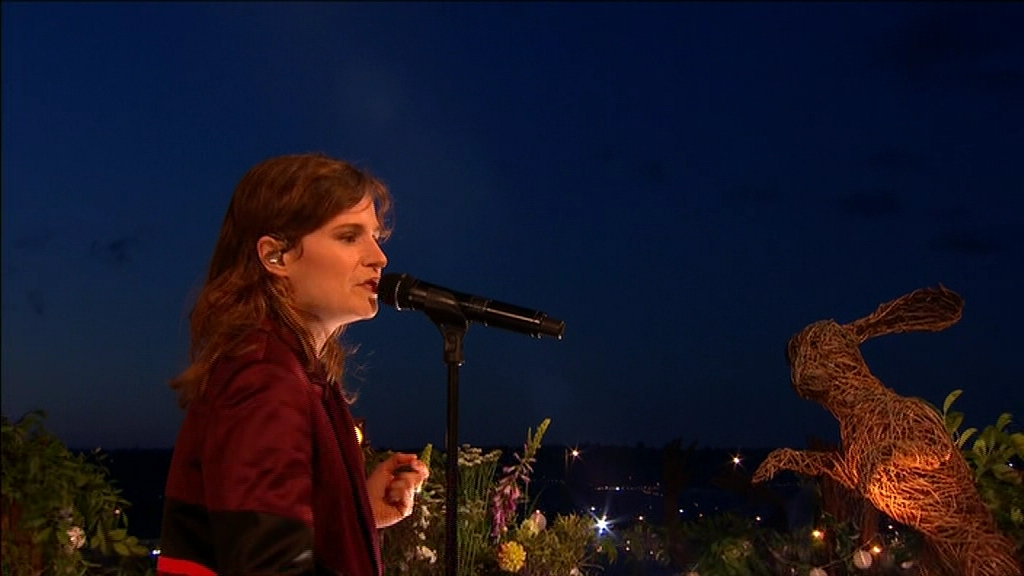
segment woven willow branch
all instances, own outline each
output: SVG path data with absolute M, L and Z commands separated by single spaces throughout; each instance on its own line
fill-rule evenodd
M 957 294 L 941 286 L 915 291 L 878 307 L 871 315 L 843 326 L 830 319 L 810 324 L 790 340 L 788 350 L 793 386 L 801 397 L 819 402 L 838 419 L 841 429 L 841 449 L 836 452 L 797 451 L 786 447 L 771 452 L 755 473 L 753 482 L 765 481 L 784 469 L 811 476 L 825 475 L 858 492 L 888 516 L 924 534 L 930 552 L 921 573 L 936 576 L 1021 576 L 1022 571 L 1015 558 L 1013 543 L 998 530 L 993 517 L 981 499 L 966 460 L 954 444 L 939 413 L 922 400 L 900 396 L 872 375 L 858 347 L 867 339 L 888 334 L 916 331 L 938 332 L 960 321 L 964 300 Z

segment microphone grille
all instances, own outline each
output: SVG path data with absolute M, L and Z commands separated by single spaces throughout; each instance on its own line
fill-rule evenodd
M 396 308 L 401 309 L 399 302 L 399 292 L 403 281 L 409 276 L 406 274 L 387 273 L 382 275 L 378 287 L 378 297 L 386 304 Z

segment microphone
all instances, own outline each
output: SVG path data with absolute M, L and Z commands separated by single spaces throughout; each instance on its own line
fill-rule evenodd
M 422 281 L 405 274 L 390 274 L 382 274 L 378 288 L 378 296 L 385 303 L 401 311 L 409 309 L 424 311 L 428 313 L 451 311 L 455 306 L 466 320 L 530 335 L 534 337 L 549 336 L 561 339 L 565 329 L 565 322 L 548 317 L 545 313 L 451 290 Z

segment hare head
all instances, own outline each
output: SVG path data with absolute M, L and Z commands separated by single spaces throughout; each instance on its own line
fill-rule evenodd
M 799 396 L 830 407 L 832 397 L 841 393 L 847 375 L 865 372 L 867 368 L 859 349 L 859 342 L 854 335 L 833 320 L 822 320 L 809 325 L 790 339 L 787 351 L 787 356 L 791 369 L 793 386 Z
M 873 385 L 880 385 L 871 373 L 860 351 L 860 345 L 869 338 L 886 334 L 913 331 L 939 331 L 956 323 L 962 315 L 963 301 L 958 294 L 941 287 L 918 290 L 881 305 L 875 312 L 868 316 L 842 326 L 831 319 L 813 323 L 791 338 L 787 347 L 787 357 L 792 373 L 792 384 L 800 397 L 816 401 L 830 408 L 835 408 Z

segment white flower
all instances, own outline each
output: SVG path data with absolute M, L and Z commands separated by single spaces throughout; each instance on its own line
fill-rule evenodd
M 420 510 L 420 515 L 416 522 L 416 527 L 420 528 L 425 529 L 430 526 L 430 519 L 431 513 L 429 509 L 426 505 L 421 505 Z
M 67 535 L 70 542 L 64 546 L 66 552 L 70 554 L 76 549 L 81 548 L 86 542 L 86 536 L 85 531 L 80 527 L 74 526 L 67 530 Z
M 870 553 L 865 550 L 857 550 L 853 556 L 853 563 L 858 569 L 865 570 L 871 567 L 873 559 Z
M 546 519 L 542 512 L 536 509 L 531 516 L 523 521 L 523 527 L 530 535 L 535 535 L 546 528 Z
M 436 562 L 437 557 L 436 552 L 424 545 L 421 545 L 416 548 L 415 554 L 417 559 L 422 560 L 426 560 L 432 564 Z
M 482 460 L 482 449 L 465 444 L 464 444 L 459 451 L 459 466 L 474 466 L 480 464 Z

